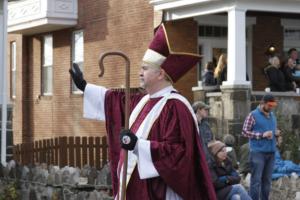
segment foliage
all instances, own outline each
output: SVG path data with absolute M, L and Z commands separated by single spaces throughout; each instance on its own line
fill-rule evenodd
M 286 116 L 280 115 L 279 116 L 277 112 L 277 117 L 278 129 L 280 129 L 282 133 L 283 138 L 283 142 L 281 147 L 280 148 L 281 152 L 290 152 L 290 158 L 285 158 L 288 159 L 289 159 L 296 163 L 299 163 L 300 161 L 300 137 L 299 132 L 298 134 L 296 130 L 291 130 L 291 125 L 289 121 L 290 121 Z
M 300 155 L 299 148 L 300 140 L 298 135 L 292 132 L 286 132 L 288 133 L 284 133 L 283 138 L 282 152 L 286 152 L 290 151 L 291 152 L 290 156 L 290 160 L 291 160 L 296 163 L 298 163 L 300 162 L 299 157 L 300 159 Z
M 53 194 L 51 200 L 59 200 L 59 197 L 57 196 L 59 196 L 57 192 L 53 192 Z
M 20 196 L 17 190 L 17 184 L 14 182 L 7 184 L 4 189 L 3 192 L 3 194 L 0 194 L 0 200 L 18 200 Z

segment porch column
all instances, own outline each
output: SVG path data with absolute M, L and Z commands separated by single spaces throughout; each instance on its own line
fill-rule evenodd
M 0 79 L 0 93 L 1 99 L 0 97 L 1 111 L 1 120 L 2 118 L 1 125 L 1 164 L 5 166 L 6 164 L 6 135 L 7 109 L 7 91 L 6 93 L 7 87 L 7 76 L 6 63 L 6 59 L 7 31 L 7 0 L 4 0 L 0 2 L 0 53 L 0 74 L 1 78 Z
M 227 81 L 223 82 L 222 87 L 228 87 L 243 86 L 250 87 L 250 82 L 246 81 L 246 22 L 246 10 L 241 9 L 237 8 L 233 8 L 228 11 L 228 50 L 227 57 L 228 61 L 227 70 Z
M 228 10 L 228 44 L 227 57 L 228 61 L 227 68 L 227 81 L 223 82 L 221 89 L 222 95 L 221 93 L 222 117 L 219 131 L 220 135 L 229 133 L 234 135 L 236 139 L 238 146 L 244 143 L 243 138 L 240 133 L 241 133 L 242 128 L 245 118 L 250 111 L 250 82 L 246 81 L 246 14 L 246 10 L 240 9 L 236 7 Z

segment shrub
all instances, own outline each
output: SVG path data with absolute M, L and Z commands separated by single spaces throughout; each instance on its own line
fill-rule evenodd
M 14 182 L 7 184 L 4 189 L 3 192 L 3 194 L 0 194 L 0 200 L 16 200 L 20 199 L 20 195 L 17 190 L 17 184 Z
M 278 130 L 279 128 L 282 132 L 283 142 L 281 147 L 280 148 L 281 152 L 290 152 L 290 157 L 289 159 L 296 163 L 299 163 L 300 161 L 300 139 L 299 135 L 295 130 L 291 130 L 289 127 L 290 123 L 289 124 L 289 120 L 286 116 L 280 115 L 279 116 L 277 112 L 277 118 Z

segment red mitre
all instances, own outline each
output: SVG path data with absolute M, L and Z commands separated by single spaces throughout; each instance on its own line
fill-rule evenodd
M 149 46 L 149 47 L 145 54 L 143 58 L 143 65 L 148 65 L 158 67 L 164 69 L 171 81 L 175 83 L 177 81 L 187 72 L 194 66 L 195 66 L 200 59 L 200 55 L 187 52 L 176 52 L 171 49 L 169 40 L 168 39 L 168 35 L 164 24 L 161 24 L 157 30 L 153 39 Z

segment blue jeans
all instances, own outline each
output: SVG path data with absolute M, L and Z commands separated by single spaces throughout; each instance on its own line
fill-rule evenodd
M 234 184 L 236 185 L 232 185 L 232 188 L 229 194 L 228 194 L 226 199 L 231 200 L 251 200 L 251 198 L 248 194 L 244 187 L 240 184 Z
M 274 153 L 273 153 L 272 153 L 250 152 L 250 166 L 251 170 L 250 191 L 250 196 L 251 196 L 253 200 L 268 200 L 271 184 L 272 173 L 274 165 L 274 157 L 275 159 Z

